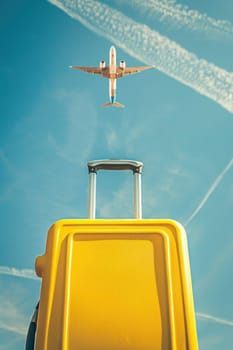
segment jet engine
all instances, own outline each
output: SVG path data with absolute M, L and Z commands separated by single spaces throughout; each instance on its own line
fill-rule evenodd
M 125 61 L 123 60 L 121 60 L 120 63 L 120 68 L 125 69 L 126 65 Z
M 102 69 L 106 67 L 106 65 L 105 61 L 101 60 L 103 61 L 100 61 L 100 68 Z

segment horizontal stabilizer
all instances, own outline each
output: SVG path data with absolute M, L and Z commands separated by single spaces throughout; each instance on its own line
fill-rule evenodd
M 116 102 L 110 103 L 112 102 L 108 102 L 104 104 L 103 103 L 102 107 L 106 107 L 113 106 L 121 108 L 122 108 L 126 107 L 124 105 L 119 103 L 120 102 Z

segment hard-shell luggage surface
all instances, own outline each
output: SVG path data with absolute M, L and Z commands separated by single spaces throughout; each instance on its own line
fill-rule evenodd
M 162 219 L 141 219 L 141 185 L 140 178 L 143 163 L 131 161 L 98 161 L 88 163 L 90 183 L 89 190 L 89 219 L 67 219 L 56 222 L 49 230 L 45 254 L 36 259 L 36 272 L 42 279 L 42 283 L 36 334 L 35 350 L 119 350 L 123 349 L 138 350 L 194 350 L 198 349 L 188 251 L 185 231 L 181 225 L 174 221 Z M 110 170 L 132 170 L 134 174 L 135 188 L 135 219 L 95 219 L 95 196 L 96 172 L 103 169 Z

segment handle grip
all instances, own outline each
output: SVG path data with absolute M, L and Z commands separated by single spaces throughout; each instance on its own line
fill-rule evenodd
M 88 162 L 88 167 L 89 173 L 92 172 L 96 172 L 99 170 L 132 170 L 134 174 L 135 172 L 141 174 L 142 172 L 143 163 L 138 161 L 130 160 L 94 160 L 96 161 L 92 161 Z
M 134 217 L 140 220 L 142 216 L 141 193 L 141 176 L 143 164 L 144 163 L 132 160 L 96 160 L 88 162 L 89 180 L 88 208 L 88 217 L 94 220 L 96 212 L 96 175 L 98 170 L 132 170 L 134 177 Z

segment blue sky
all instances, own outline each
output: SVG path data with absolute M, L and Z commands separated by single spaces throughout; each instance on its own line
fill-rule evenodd
M 179 1 L 166 0 L 154 1 L 50 1 L 15 0 L 0 3 L 0 88 L 1 96 L 0 113 L 1 117 L 0 140 L 0 208 L 2 229 L 0 251 L 0 350 L 16 350 L 24 347 L 26 329 L 40 292 L 40 282 L 33 275 L 35 257 L 43 253 L 48 229 L 54 221 L 64 218 L 82 218 L 87 216 L 87 160 L 110 158 L 136 159 L 144 162 L 143 183 L 143 217 L 148 218 L 173 218 L 185 225 L 188 237 L 200 350 L 230 349 L 233 339 L 233 282 L 232 278 L 233 250 L 232 224 L 233 194 L 233 73 L 233 4 L 230 0 L 205 2 L 201 0 Z M 117 47 L 117 60 L 125 59 L 127 65 L 153 64 L 156 69 L 119 80 L 117 86 L 117 100 L 126 105 L 126 109 L 100 108 L 108 99 L 108 81 L 97 77 L 68 69 L 69 65 L 98 65 L 101 59 L 108 61 L 108 52 L 111 44 Z M 122 174 L 101 173 L 98 177 L 97 217 L 130 217 L 132 213 L 132 178 L 127 172 Z

